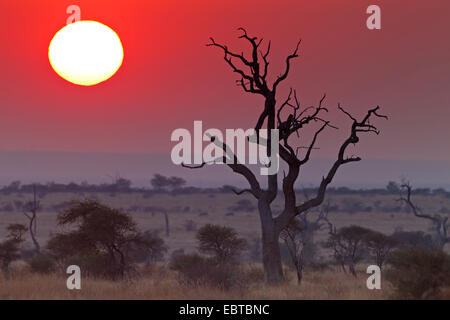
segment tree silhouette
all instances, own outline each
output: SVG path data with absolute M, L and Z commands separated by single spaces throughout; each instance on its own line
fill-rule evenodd
M 31 238 L 35 248 L 35 254 L 39 254 L 41 250 L 40 245 L 37 239 L 37 213 L 40 209 L 40 203 L 37 199 L 36 191 L 36 187 L 33 183 L 32 190 L 33 188 L 33 200 L 25 204 L 24 209 L 25 209 L 24 214 L 28 219 L 29 221 L 28 229 L 30 233 Z
M 365 236 L 363 240 L 371 255 L 375 258 L 376 264 L 381 269 L 394 248 L 397 246 L 398 242 L 394 237 L 386 235 L 376 231 L 369 231 Z
M 315 220 L 308 217 L 310 212 L 309 210 L 291 220 L 290 224 L 281 232 L 280 236 L 285 243 L 292 261 L 295 267 L 297 275 L 297 280 L 299 285 L 301 284 L 303 276 L 303 270 L 306 262 L 305 251 L 308 249 L 314 249 L 314 234 L 323 227 L 323 222 L 328 222 L 327 216 L 329 208 L 329 204 L 326 204 L 319 213 Z
M 227 46 L 217 42 L 212 38 L 207 46 L 217 48 L 223 52 L 225 61 L 229 66 L 240 78 L 237 83 L 245 92 L 264 97 L 264 106 L 257 119 L 255 127 L 257 142 L 267 139 L 267 156 L 270 157 L 272 143 L 278 143 L 268 134 L 266 138 L 259 134 L 264 125 L 268 131 L 275 129 L 279 130 L 279 155 L 283 162 L 288 165 L 288 172 L 283 175 L 281 188 L 284 196 L 284 207 L 280 215 L 274 216 L 271 206 L 279 191 L 278 180 L 278 173 L 266 176 L 268 188 L 264 189 L 251 169 L 239 161 L 226 144 L 221 144 L 234 162 L 227 164 L 234 172 L 244 177 L 249 184 L 249 188 L 235 192 L 239 195 L 247 191 L 257 199 L 262 229 L 262 239 L 264 274 L 266 283 L 279 283 L 284 279 L 280 251 L 279 238 L 281 231 L 286 228 L 294 217 L 320 205 L 323 201 L 327 187 L 332 181 L 339 168 L 345 164 L 360 161 L 361 157 L 351 156 L 347 157 L 346 152 L 348 145 L 359 143 L 359 135 L 363 133 L 380 133 L 370 120 L 375 117 L 388 118 L 378 113 L 379 107 L 369 109 L 362 119 L 358 120 L 338 104 L 338 109 L 351 119 L 351 124 L 348 137 L 344 140 L 340 146 L 337 158 L 321 182 L 314 197 L 301 203 L 297 203 L 296 194 L 294 189 L 301 167 L 310 161 L 312 151 L 315 149 L 319 135 L 327 128 L 338 129 L 322 116 L 329 111 L 323 106 L 326 95 L 321 98 L 317 106 L 302 108 L 297 97 L 296 91 L 291 89 L 289 94 L 281 104 L 277 103 L 277 95 L 279 86 L 289 75 L 292 60 L 299 56 L 300 40 L 294 50 L 285 58 L 285 68 L 271 85 L 268 80 L 270 41 L 264 51 L 261 47 L 263 40 L 256 37 L 249 36 L 245 29 L 239 27 L 241 34 L 239 38 L 245 40 L 250 46 L 250 59 L 243 53 L 239 54 L 229 50 Z M 312 128 L 314 124 L 318 125 L 310 142 L 307 147 L 294 147 L 290 138 L 294 135 L 300 137 L 306 128 Z M 182 165 L 189 168 L 202 168 L 206 163 L 195 166 Z M 217 141 L 216 137 L 211 137 L 211 141 Z
M 27 230 L 26 226 L 19 224 L 10 224 L 7 228 L 8 233 L 6 240 L 0 243 L 0 267 L 4 274 L 8 279 L 9 275 L 9 266 L 11 262 L 20 258 L 20 244 L 24 241 L 23 236 Z
M 150 182 L 152 186 L 155 190 L 174 190 L 183 187 L 186 183 L 186 181 L 182 178 L 174 176 L 170 177 L 167 177 L 163 175 L 159 174 L 154 174 L 154 175 Z
M 57 218 L 58 225 L 62 227 L 69 227 L 73 230 L 63 233 L 58 233 L 48 240 L 47 247 L 48 251 L 56 258 L 61 261 L 71 257 L 76 257 L 82 261 L 82 258 L 104 258 L 98 261 L 104 265 L 104 274 L 113 279 L 122 278 L 127 274 L 134 271 L 129 255 L 133 254 L 132 250 L 147 250 L 149 253 L 157 247 L 160 248 L 160 243 L 145 237 L 138 230 L 136 224 L 131 216 L 117 209 L 111 208 L 96 201 L 92 200 L 82 200 L 84 201 L 74 202 L 74 205 L 59 214 Z
M 439 249 L 443 249 L 446 244 L 450 242 L 450 237 L 448 234 L 448 226 L 449 228 L 448 216 L 445 216 L 437 214 L 431 215 L 423 213 L 420 207 L 415 204 L 412 199 L 412 188 L 409 183 L 405 182 L 401 186 L 403 190 L 406 190 L 406 195 L 402 195 L 399 200 L 403 202 L 411 209 L 413 213 L 416 217 L 429 220 L 432 224 L 432 228 L 435 234 L 436 238 L 436 243 Z
M 351 274 L 356 277 L 357 275 L 355 268 L 355 266 L 361 259 L 363 255 L 365 247 L 364 239 L 373 231 L 356 225 L 344 227 L 336 231 L 335 227 L 328 221 L 330 227 L 328 240 L 325 244 L 325 247 L 332 249 L 334 257 L 341 266 L 344 272 L 346 272 L 345 265 L 347 265 Z
M 239 238 L 238 235 L 234 229 L 229 227 L 209 224 L 207 224 L 198 230 L 196 236 L 199 243 L 199 251 L 209 254 L 212 254 L 217 262 L 223 264 L 232 262 L 246 246 L 246 242 L 244 238 Z

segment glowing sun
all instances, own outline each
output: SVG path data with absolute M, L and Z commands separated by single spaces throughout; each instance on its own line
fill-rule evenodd
M 122 63 L 124 54 L 122 44 L 117 34 L 109 27 L 99 22 L 83 20 L 73 23 L 67 25 L 58 31 L 50 42 L 48 53 L 50 64 L 57 74 L 69 82 L 80 85 L 89 86 L 97 84 L 110 78 L 120 67 Z

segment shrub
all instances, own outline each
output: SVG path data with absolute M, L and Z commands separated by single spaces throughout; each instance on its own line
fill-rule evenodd
M 397 240 L 391 236 L 388 236 L 376 231 L 369 231 L 365 236 L 363 240 L 371 255 L 375 259 L 376 263 L 381 269 L 384 263 L 391 253 L 394 247 L 397 246 Z
M 178 271 L 180 276 L 179 280 L 183 283 L 193 285 L 199 285 L 204 275 L 204 266 L 207 265 L 207 260 L 203 257 L 197 254 L 177 254 L 172 256 L 169 266 L 172 270 Z
M 52 235 L 47 244 L 47 249 L 51 255 L 60 261 L 73 256 L 77 257 L 86 263 L 87 267 L 92 269 L 94 274 L 107 272 L 112 279 L 122 278 L 130 271 L 134 270 L 133 262 L 130 258 L 136 249 L 151 251 L 155 249 L 161 249 L 161 244 L 154 237 L 150 239 L 137 230 L 137 226 L 132 217 L 118 209 L 111 208 L 93 200 L 85 200 L 73 203 L 73 206 L 59 214 L 57 218 L 59 226 L 72 227 L 72 231 Z
M 251 266 L 245 273 L 245 278 L 248 283 L 260 283 L 264 282 L 264 272 L 263 268 L 256 266 Z
M 70 256 L 63 260 L 63 266 L 75 265 L 79 266 L 83 274 L 88 276 L 104 278 L 110 278 L 112 274 L 117 274 L 116 266 L 109 263 L 109 257 L 105 254 L 86 254 L 84 255 L 74 255 Z
M 170 264 L 170 268 L 178 272 L 179 276 L 179 282 L 185 285 L 197 286 L 201 285 L 205 285 L 225 290 L 228 290 L 237 286 L 241 286 L 243 282 L 239 275 L 241 275 L 237 267 L 232 265 L 223 265 L 217 264 L 214 260 L 203 257 L 197 254 L 180 254 L 172 257 Z
M 421 231 L 408 231 L 396 230 L 391 236 L 397 241 L 399 246 L 406 247 L 418 247 L 428 249 L 434 249 L 435 247 L 432 236 Z
M 151 264 L 156 261 L 162 261 L 167 250 L 164 240 L 159 236 L 159 231 L 154 231 L 148 230 L 142 234 L 142 241 L 146 244 L 141 246 L 141 243 L 131 243 L 127 245 L 126 251 L 132 261 L 140 263 L 145 262 L 148 267 Z
M 13 261 L 17 260 L 21 257 L 20 252 L 20 246 L 24 240 L 23 239 L 23 235 L 27 230 L 26 226 L 19 224 L 11 224 L 7 226 L 8 235 L 6 240 L 0 243 L 0 268 L 8 278 L 9 272 L 9 266 Z
M 394 298 L 411 299 L 420 299 L 439 298 L 441 288 L 450 285 L 450 257 L 446 253 L 442 251 L 423 248 L 405 247 L 394 252 L 390 260 L 391 267 L 387 270 L 386 277 L 392 284 L 395 290 Z
M 198 230 L 196 237 L 199 242 L 199 250 L 204 253 L 211 254 L 218 263 L 227 263 L 233 261 L 246 247 L 246 240 L 242 238 L 239 238 L 237 233 L 233 228 L 222 226 L 207 224 Z
M 345 265 L 347 265 L 351 274 L 357 277 L 355 266 L 363 258 L 366 253 L 366 249 L 364 245 L 364 240 L 367 235 L 373 231 L 356 225 L 351 225 L 353 226 L 344 227 L 335 232 L 331 232 L 327 241 L 324 246 L 333 250 L 333 255 L 337 263 L 340 264 L 344 272 L 346 272 Z
M 50 255 L 44 254 L 39 254 L 33 258 L 28 261 L 28 263 L 30 267 L 32 272 L 45 274 L 51 272 L 55 270 L 56 263 L 54 259 Z

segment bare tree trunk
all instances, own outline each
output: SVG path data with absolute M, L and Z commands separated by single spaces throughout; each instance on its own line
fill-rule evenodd
M 32 241 L 34 245 L 36 254 L 39 254 L 40 252 L 40 246 L 36 238 L 36 215 L 37 214 L 33 213 L 32 217 L 29 221 L 29 225 L 30 235 L 32 239 Z
M 264 276 L 265 282 L 273 284 L 280 283 L 284 280 L 281 258 L 279 239 L 279 233 L 275 228 L 271 214 L 271 211 L 267 200 L 261 199 L 258 204 L 261 219 L 262 235 L 262 248 L 264 272 Z
M 165 217 L 166 234 L 166 237 L 169 237 L 170 233 L 169 222 L 169 220 L 167 212 L 163 212 Z
M 35 248 L 35 253 L 38 254 L 40 253 L 40 247 L 39 242 L 38 242 L 36 237 L 37 231 L 37 212 L 39 209 L 40 205 L 36 195 L 36 188 L 34 184 L 33 187 L 33 200 L 29 205 L 29 214 L 26 212 L 24 212 L 25 216 L 29 219 L 29 230 L 31 238 Z
M 283 229 L 288 226 L 292 218 L 314 207 L 318 206 L 323 202 L 327 187 L 332 181 L 336 173 L 341 166 L 348 163 L 361 161 L 360 157 L 354 156 L 346 157 L 346 150 L 349 145 L 354 145 L 359 142 L 358 133 L 379 133 L 378 129 L 369 122 L 372 116 L 388 119 L 378 113 L 379 106 L 369 110 L 364 118 L 360 122 L 338 104 L 339 109 L 353 121 L 349 137 L 340 146 L 337 158 L 328 172 L 322 179 L 318 188 L 316 196 L 298 205 L 296 201 L 294 186 L 299 174 L 300 167 L 309 161 L 312 150 L 316 148 L 316 142 L 319 135 L 323 130 L 329 127 L 338 129 L 322 118 L 321 113 L 329 111 L 321 105 L 327 95 L 324 95 L 317 107 L 302 109 L 294 90 L 294 98 L 291 90 L 287 99 L 281 104 L 276 113 L 276 94 L 278 85 L 287 78 L 290 70 L 291 60 L 298 57 L 300 40 L 291 54 L 285 58 L 285 69 L 270 86 L 267 80 L 269 61 L 270 41 L 265 52 L 261 51 L 261 44 L 262 40 L 248 35 L 245 29 L 239 28 L 242 33 L 239 38 L 248 41 L 252 49 L 250 61 L 243 53 L 239 54 L 229 51 L 228 47 L 217 42 L 211 37 L 207 46 L 219 48 L 224 52 L 224 59 L 234 72 L 240 75 L 241 79 L 236 82 L 242 87 L 245 92 L 263 96 L 265 100 L 264 107 L 259 116 L 255 128 L 258 145 L 260 140 L 259 131 L 265 127 L 267 131 L 267 155 L 272 156 L 271 144 L 279 144 L 279 155 L 282 160 L 289 165 L 289 173 L 283 177 L 284 209 L 277 217 L 273 218 L 269 203 L 274 201 L 278 193 L 278 173 L 267 175 L 267 190 L 263 189 L 254 173 L 244 164 L 239 161 L 233 150 L 217 137 L 211 137 L 211 141 L 224 150 L 223 161 L 236 173 L 244 177 L 249 184 L 249 189 L 234 192 L 238 195 L 248 191 L 257 199 L 261 223 L 264 272 L 266 283 L 280 283 L 284 280 L 280 253 L 279 236 Z M 311 141 L 302 156 L 298 155 L 299 146 L 296 151 L 289 143 L 289 137 L 297 133 L 309 123 L 316 122 L 323 124 L 315 132 Z M 184 167 L 193 169 L 205 167 L 206 161 L 192 166 L 185 163 L 180 163 Z M 271 131 L 276 128 L 279 132 L 279 141 L 271 141 Z M 282 110 L 286 105 L 292 108 L 286 119 L 283 115 Z M 246 67 L 241 69 L 240 64 Z
M 345 273 L 346 275 L 347 271 L 345 267 L 345 265 L 342 261 L 341 263 L 341 267 L 344 273 Z
M 355 277 L 357 277 L 357 275 L 353 262 L 350 262 L 349 265 L 349 270 L 351 274 Z
M 301 252 L 299 252 L 296 262 L 296 269 L 298 285 L 300 285 L 302 281 L 303 271 L 303 264 L 304 266 L 303 257 L 303 248 Z

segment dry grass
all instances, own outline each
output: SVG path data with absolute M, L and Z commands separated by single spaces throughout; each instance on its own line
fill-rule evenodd
M 201 299 L 386 299 L 391 295 L 387 281 L 382 283 L 382 290 L 367 290 L 366 285 L 367 276 L 361 268 L 360 276 L 356 279 L 339 271 L 305 272 L 303 284 L 299 287 L 296 283 L 294 274 L 288 273 L 288 281 L 281 286 L 267 286 L 260 280 L 251 280 L 244 289 L 223 291 L 216 288 L 180 286 L 174 273 L 160 269 L 150 274 L 145 274 L 139 280 L 114 282 L 104 280 L 83 278 L 81 291 L 71 291 L 66 288 L 66 278 L 64 274 L 36 275 L 23 268 L 16 268 L 9 280 L 0 277 L 0 299 Z M 148 206 L 165 207 L 169 213 L 171 232 L 168 238 L 161 233 L 169 250 L 167 258 L 173 250 L 183 248 L 187 252 L 196 251 L 195 230 L 186 230 L 185 221 L 193 220 L 198 228 L 207 223 L 212 223 L 234 227 L 240 235 L 250 240 L 260 237 L 260 224 L 257 212 L 235 212 L 233 216 L 226 215 L 230 206 L 247 197 L 232 194 L 158 195 L 147 198 L 142 194 L 131 193 L 112 196 L 108 194 L 90 194 L 85 196 L 94 196 L 108 205 L 129 210 L 141 230 L 164 230 L 164 217 L 160 214 L 153 214 L 143 209 Z M 339 227 L 355 224 L 374 229 L 388 234 L 393 232 L 397 226 L 401 226 L 405 231 L 428 230 L 428 222 L 405 213 L 392 213 L 374 211 L 370 212 L 361 212 L 350 214 L 343 212 L 331 212 L 329 218 Z M 43 246 L 52 233 L 60 231 L 56 225 L 57 212 L 50 208 L 56 204 L 84 197 L 81 195 L 66 193 L 50 193 L 40 200 L 44 209 L 39 213 L 38 230 L 38 239 Z M 375 207 L 376 202 L 386 205 L 393 205 L 397 203 L 394 196 L 333 195 L 332 203 L 342 205 L 343 201 L 354 200 Z M 0 212 L 0 241 L 4 239 L 6 226 L 10 223 L 27 223 L 27 218 L 18 210 L 11 212 Z M 436 196 L 431 197 L 417 197 L 417 201 L 428 212 L 435 212 L 442 207 L 450 207 L 449 199 Z M 12 194 L 1 199 L 0 205 L 11 204 L 16 200 L 28 201 L 32 195 Z M 316 241 L 321 242 L 327 237 L 327 231 L 323 230 L 317 234 Z M 281 200 L 277 199 L 274 203 L 275 212 L 281 208 Z M 130 209 L 132 205 L 138 205 L 143 210 L 134 211 Z M 27 238 L 27 245 L 32 246 Z M 183 209 L 189 207 L 188 211 Z
M 236 299 L 240 300 L 265 299 L 279 299 L 283 300 L 294 299 L 387 299 L 390 294 L 388 286 L 384 284 L 382 290 L 370 290 L 366 288 L 366 275 L 362 273 L 356 278 L 338 271 L 329 270 L 322 272 L 306 272 L 301 286 L 297 286 L 293 272 L 288 274 L 288 280 L 284 284 L 277 286 L 269 286 L 260 281 L 254 281 L 245 288 L 236 289 L 225 291 L 218 288 L 183 286 L 178 283 L 175 273 L 169 271 L 165 268 L 158 268 L 150 274 L 146 274 L 133 281 L 115 281 L 87 278 L 82 279 L 82 290 L 67 290 L 66 285 L 66 277 L 57 274 L 41 275 L 31 273 L 23 268 L 16 268 L 10 279 L 0 278 L 0 299 L 98 299 L 161 299 L 165 300 L 190 299 L 198 300 L 217 299 Z
M 118 193 L 113 196 L 107 193 L 76 194 L 72 193 L 48 193 L 41 201 L 42 209 L 38 214 L 38 240 L 43 246 L 52 234 L 61 231 L 56 224 L 57 213 L 52 209 L 54 205 L 85 197 L 95 197 L 104 203 L 117 208 L 122 208 L 130 213 L 142 231 L 149 230 L 160 230 L 165 242 L 169 249 L 169 253 L 175 250 L 183 248 L 186 252 L 195 252 L 197 245 L 195 237 L 195 230 L 187 230 L 185 226 L 186 221 L 193 220 L 198 228 L 208 223 L 220 224 L 234 228 L 243 237 L 250 241 L 260 238 L 260 225 L 259 216 L 256 211 L 251 212 L 239 211 L 230 216 L 225 215 L 230 211 L 229 207 L 235 205 L 238 200 L 249 199 L 255 205 L 255 200 L 248 195 L 237 196 L 233 194 L 208 194 L 204 193 L 184 195 L 157 194 L 148 198 L 139 193 Z M 359 212 L 352 214 L 344 212 L 331 212 L 329 218 L 338 228 L 354 224 L 373 229 L 388 234 L 392 233 L 396 227 L 401 227 L 406 231 L 429 231 L 429 222 L 424 219 L 415 218 L 406 213 L 395 213 L 379 212 L 375 210 L 371 212 Z M 375 207 L 375 203 L 379 202 L 382 206 L 397 206 L 396 196 L 384 195 L 376 195 L 364 196 L 356 195 L 333 195 L 331 202 L 342 207 L 345 201 L 358 201 L 367 206 Z M 443 207 L 450 207 L 450 200 L 440 196 L 418 197 L 417 201 L 426 212 L 432 213 Z M 7 225 L 11 223 L 27 223 L 27 219 L 20 211 L 4 212 L 0 211 L 0 241 L 5 237 Z M 12 194 L 1 197 L 0 208 L 8 204 L 12 205 L 18 200 L 25 202 L 31 200 L 32 194 Z M 170 237 L 164 237 L 165 223 L 163 214 L 148 212 L 143 209 L 153 207 L 164 207 L 168 211 L 170 223 Z M 323 241 L 327 236 L 327 231 L 325 227 L 315 237 L 316 241 Z M 273 203 L 274 210 L 279 211 L 282 207 L 282 200 L 279 196 Z M 131 210 L 132 206 L 136 206 L 141 209 L 137 211 Z M 27 245 L 31 247 L 30 238 L 26 237 Z M 299 201 L 304 195 L 298 194 Z M 183 211 L 186 207 L 190 208 L 188 212 Z

